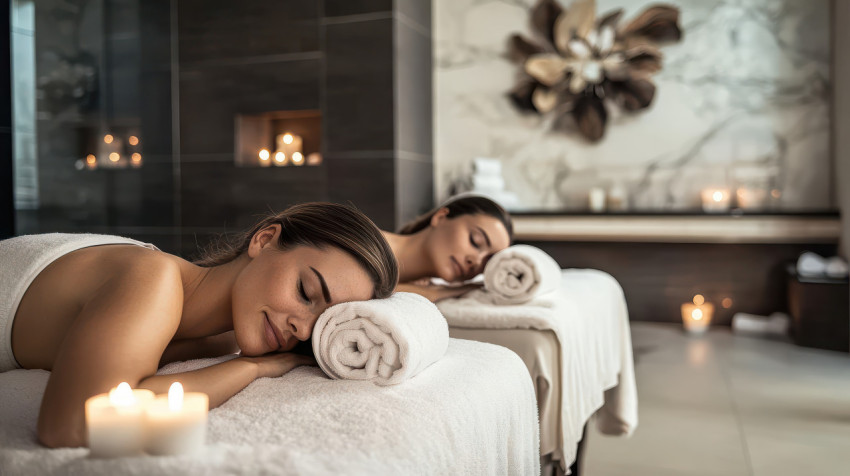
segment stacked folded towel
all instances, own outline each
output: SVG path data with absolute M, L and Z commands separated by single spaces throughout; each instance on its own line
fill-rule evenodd
M 478 194 L 486 196 L 501 204 L 509 209 L 516 209 L 519 205 L 519 201 L 517 195 L 513 192 L 507 190 L 504 178 L 502 172 L 502 164 L 499 159 L 482 157 L 475 157 L 472 162 L 473 173 L 471 178 L 472 192 Z
M 449 340 L 448 325 L 437 307 L 427 299 L 417 294 L 398 292 L 388 298 L 342 303 L 328 308 L 319 318 L 314 327 L 312 341 L 314 354 L 321 369 L 330 377 L 336 379 L 370 380 L 379 385 L 391 385 L 400 383 L 414 376 L 441 358 L 445 354 Z
M 522 304 L 559 289 L 561 277 L 561 269 L 557 262 L 546 253 L 538 248 L 527 245 L 514 245 L 497 253 L 488 261 L 483 273 L 486 293 L 494 304 Z

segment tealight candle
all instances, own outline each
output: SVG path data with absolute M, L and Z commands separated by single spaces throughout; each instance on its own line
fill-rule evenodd
M 195 452 L 204 446 L 209 405 L 208 394 L 197 392 L 184 393 L 182 385 L 178 382 L 174 382 L 170 387 L 168 395 L 160 395 L 147 406 L 147 419 L 148 437 L 146 447 L 147 452 L 154 455 L 174 455 Z
M 703 210 L 707 212 L 720 212 L 727 211 L 730 206 L 730 193 L 728 189 L 714 188 L 703 189 L 701 193 L 702 203 Z
M 698 294 L 694 296 L 692 303 L 685 303 L 681 305 L 681 312 L 684 326 L 686 331 L 692 334 L 702 334 L 708 329 L 713 315 L 714 308 L 713 304 L 705 302 L 702 295 Z
M 87 399 L 85 406 L 85 415 L 88 441 L 91 457 L 116 457 L 140 454 L 144 447 L 145 439 L 145 420 L 144 407 L 154 399 L 154 394 L 149 390 L 140 389 L 132 390 L 127 382 L 123 382 L 108 393 L 100 394 Z

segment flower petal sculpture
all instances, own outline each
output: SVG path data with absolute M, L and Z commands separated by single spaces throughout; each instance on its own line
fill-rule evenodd
M 508 95 L 520 110 L 556 115 L 554 127 L 558 129 L 576 129 L 589 141 L 598 142 L 604 135 L 608 114 L 605 103 L 613 103 L 629 113 L 645 109 L 652 103 L 656 89 L 650 77 L 661 69 L 662 55 L 658 45 L 681 40 L 682 32 L 678 24 L 679 10 L 675 7 L 661 4 L 648 7 L 627 24 L 618 26 L 623 10 L 615 10 L 597 19 L 595 0 L 576 0 L 565 10 L 554 0 L 539 0 L 531 11 L 531 24 L 540 41 L 529 40 L 516 33 L 508 39 L 511 58 L 522 65 L 522 78 Z

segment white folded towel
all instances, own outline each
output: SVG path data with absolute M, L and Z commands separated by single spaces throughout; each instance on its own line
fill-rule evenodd
M 557 262 L 546 253 L 538 248 L 527 245 L 514 245 L 495 254 L 485 266 L 484 273 L 485 290 L 494 304 L 521 304 L 545 294 L 559 289 L 561 277 L 561 269 Z
M 500 176 L 482 176 L 477 174 L 472 176 L 473 187 L 473 191 L 477 192 L 492 193 L 497 193 L 505 189 L 505 180 Z
M 500 160 L 492 158 L 478 157 L 473 159 L 473 170 L 476 176 L 489 176 L 502 177 L 502 165 Z
M 400 383 L 414 376 L 441 358 L 445 354 L 449 339 L 448 326 L 443 316 L 434 304 L 422 296 L 413 293 L 397 292 L 388 298 L 342 303 L 329 308 L 318 318 L 313 331 L 312 343 L 314 354 L 322 370 L 333 379 L 370 380 L 379 385 L 391 385 Z

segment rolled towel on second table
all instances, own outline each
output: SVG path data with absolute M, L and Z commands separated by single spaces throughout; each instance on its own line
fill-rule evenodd
M 314 327 L 312 339 L 313 353 L 321 369 L 332 379 L 369 380 L 379 385 L 391 385 L 400 383 L 414 376 L 441 358 L 446 352 L 449 340 L 448 326 L 445 319 L 434 304 L 422 296 L 413 293 L 397 292 L 388 298 L 342 303 L 328 308 L 319 318 Z
M 483 272 L 485 289 L 489 298 L 496 304 L 522 304 L 542 295 L 559 289 L 561 277 L 561 268 L 553 258 L 538 248 L 527 245 L 514 245 L 496 253 L 488 262 Z

